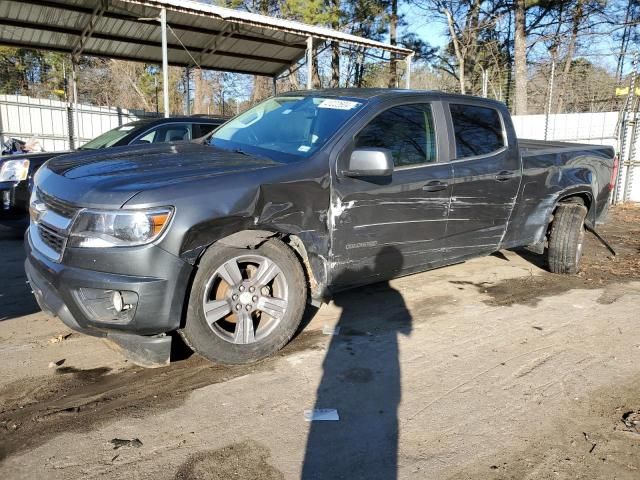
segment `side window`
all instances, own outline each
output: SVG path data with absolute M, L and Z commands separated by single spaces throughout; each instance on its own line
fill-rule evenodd
M 355 148 L 385 148 L 392 151 L 395 167 L 417 165 L 436 162 L 436 139 L 432 112 L 429 104 L 414 104 L 393 107 L 381 113 L 370 122 L 355 138 Z
M 132 143 L 133 144 L 140 144 L 153 143 L 156 135 L 157 129 L 154 129 L 140 137 L 136 138 Z
M 160 143 L 180 141 L 187 141 L 192 139 L 192 124 L 170 124 L 161 128 L 156 136 L 154 143 Z
M 450 104 L 450 110 L 455 134 L 457 157 L 459 159 L 474 156 L 485 155 L 495 152 L 505 146 L 502 125 L 498 111 L 492 108 L 458 104 Z
M 158 143 L 189 140 L 192 140 L 192 125 L 190 124 L 177 123 L 175 124 L 161 125 L 150 130 L 134 140 L 131 144 Z

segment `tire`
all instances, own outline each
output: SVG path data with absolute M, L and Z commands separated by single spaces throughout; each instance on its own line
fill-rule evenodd
M 584 222 L 587 212 L 587 208 L 579 204 L 568 204 L 560 204 L 554 213 L 554 217 L 549 238 L 548 251 L 548 264 L 550 272 L 561 274 L 576 274 L 579 270 L 585 233 Z
M 189 347 L 202 356 L 214 362 L 229 364 L 239 364 L 255 362 L 276 352 L 286 345 L 298 329 L 304 313 L 307 297 L 307 282 L 300 263 L 292 250 L 278 239 L 271 239 L 254 249 L 249 249 L 218 245 L 211 246 L 201 259 L 190 293 L 185 325 L 179 332 Z

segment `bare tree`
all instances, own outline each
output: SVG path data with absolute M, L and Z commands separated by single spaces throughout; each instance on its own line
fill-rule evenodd
M 526 15 L 526 0 L 514 0 L 514 22 L 515 26 L 514 33 L 514 62 L 515 84 L 515 115 L 523 115 L 527 113 L 527 86 L 528 78 L 527 74 Z

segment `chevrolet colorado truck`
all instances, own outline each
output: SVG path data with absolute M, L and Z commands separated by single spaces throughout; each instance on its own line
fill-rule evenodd
M 517 140 L 506 105 L 487 99 L 425 91 L 345 89 L 293 92 L 268 99 L 221 126 L 206 144 L 174 143 L 80 152 L 51 159 L 38 171 L 30 203 L 31 223 L 25 238 L 27 276 L 40 306 L 74 329 L 111 340 L 139 365 L 156 366 L 168 363 L 171 341 L 176 331 L 194 351 L 215 362 L 249 363 L 267 356 L 284 346 L 299 328 L 306 303 L 320 303 L 336 291 L 456 263 L 503 249 L 527 245 L 547 255 L 551 272 L 572 274 L 578 271 L 585 229 L 604 219 L 615 173 L 614 153 L 611 147 L 548 142 Z

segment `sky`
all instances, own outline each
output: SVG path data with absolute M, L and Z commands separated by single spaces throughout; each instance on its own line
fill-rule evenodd
M 445 47 L 448 41 L 446 24 L 438 18 L 431 20 L 425 18 L 424 12 L 412 5 L 404 5 L 400 6 L 400 11 L 408 25 L 402 28 L 404 32 L 411 32 L 416 34 L 425 41 L 434 47 Z
M 448 42 L 447 27 L 444 20 L 436 17 L 432 19 L 427 19 L 424 12 L 414 6 L 405 4 L 400 7 L 401 14 L 403 15 L 407 25 L 403 27 L 402 33 L 414 33 L 434 47 L 445 47 Z M 579 47 L 575 57 L 585 58 L 593 63 L 604 67 L 612 71 L 615 71 L 617 60 L 616 54 L 619 49 L 618 43 L 613 41 L 612 35 L 599 34 L 590 38 L 590 44 Z M 631 68 L 631 57 L 630 55 L 625 67 L 625 73 L 629 72 Z

